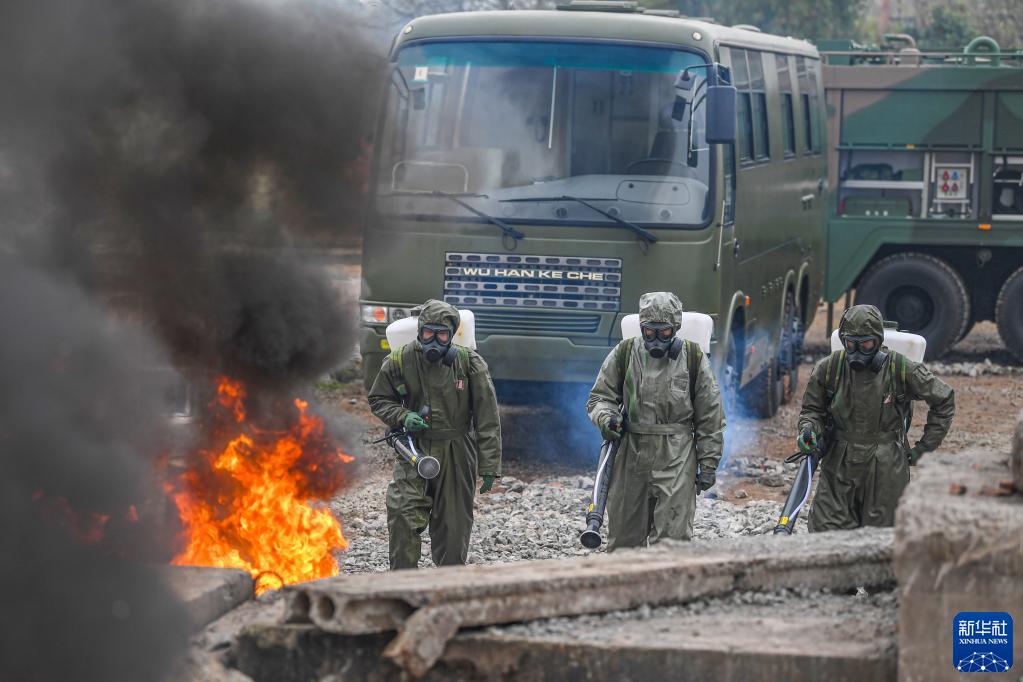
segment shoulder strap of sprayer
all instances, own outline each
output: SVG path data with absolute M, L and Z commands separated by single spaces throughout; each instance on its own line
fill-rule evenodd
M 392 381 L 403 400 L 409 393 L 409 384 L 404 372 L 404 359 L 406 352 L 414 352 L 411 344 L 407 344 L 397 349 L 392 349 L 389 356 L 393 373 Z M 451 363 L 457 376 L 460 372 L 467 376 L 469 372 L 470 356 L 468 348 L 452 344 L 452 348 L 456 350 L 455 359 Z
M 829 404 L 838 390 L 842 376 L 845 370 L 845 350 L 840 350 L 832 353 L 825 362 L 824 371 L 824 382 L 827 400 Z
M 634 395 L 631 363 L 630 361 L 635 338 L 634 336 L 623 341 L 616 350 L 617 354 L 616 360 L 619 374 L 622 378 L 622 387 L 623 399 L 627 391 L 629 395 Z M 698 344 L 689 340 L 684 340 L 686 352 L 689 381 L 689 391 L 691 402 L 695 402 L 696 380 L 700 369 L 703 352 Z

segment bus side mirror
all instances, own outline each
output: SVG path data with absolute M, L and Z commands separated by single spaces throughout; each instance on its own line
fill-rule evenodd
M 736 118 L 736 108 L 737 92 L 734 86 L 727 85 L 709 86 L 707 90 L 706 125 L 705 137 L 707 142 L 713 144 L 721 144 L 734 143 L 737 137 Z

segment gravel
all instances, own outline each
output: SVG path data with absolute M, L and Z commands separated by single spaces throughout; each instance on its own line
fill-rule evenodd
M 582 548 L 577 539 L 584 526 L 584 509 L 591 496 L 593 481 L 589 476 L 563 476 L 540 479 L 528 483 L 511 476 L 505 476 L 496 484 L 493 492 L 477 496 L 475 502 L 475 521 L 467 563 L 485 564 L 536 559 L 552 559 L 588 555 L 590 551 Z M 338 496 L 330 506 L 341 519 L 350 544 L 348 550 L 338 555 L 344 573 L 380 571 L 387 570 L 387 532 L 384 496 L 389 477 L 380 473 Z M 781 508 L 781 503 L 762 500 L 752 500 L 740 505 L 705 496 L 698 497 L 694 528 L 694 539 L 708 539 L 768 533 L 774 528 Z M 424 534 L 422 567 L 433 565 L 429 555 L 429 534 L 427 530 Z

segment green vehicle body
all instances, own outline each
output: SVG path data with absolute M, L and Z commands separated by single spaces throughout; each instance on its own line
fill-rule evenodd
M 371 204 L 364 238 L 361 348 L 367 382 L 373 379 L 387 350 L 384 331 L 388 318 L 429 298 L 443 298 L 476 314 L 478 349 L 489 364 L 500 391 L 503 382 L 592 382 L 601 363 L 620 338 L 622 316 L 636 312 L 641 293 L 665 289 L 678 293 L 687 310 L 704 312 L 716 319 L 711 355 L 715 369 L 737 388 L 744 387 L 757 413 L 771 414 L 785 395 L 785 369 L 777 363 L 791 362 L 822 293 L 826 194 L 823 92 L 817 51 L 810 43 L 691 20 L 634 11 L 519 11 L 448 14 L 415 19 L 399 34 L 391 58 L 403 75 L 387 95 L 415 117 L 416 81 L 431 82 L 436 66 L 400 65 L 403 53 L 426 45 L 441 53 L 450 43 L 472 52 L 481 41 L 493 41 L 500 50 L 565 52 L 576 66 L 560 82 L 557 67 L 535 87 L 554 90 L 549 118 L 537 128 L 536 142 L 549 150 L 557 148 L 559 132 L 568 138 L 561 169 L 575 163 L 576 154 L 590 153 L 589 163 L 601 165 L 601 136 L 579 136 L 565 129 L 581 115 L 601 116 L 636 78 L 634 70 L 604 63 L 587 73 L 581 49 L 600 62 L 618 49 L 688 51 L 686 66 L 709 61 L 731 68 L 732 80 L 745 78 L 748 85 L 739 88 L 739 137 L 754 143 L 698 145 L 697 167 L 707 170 L 705 203 L 700 219 L 681 226 L 664 219 L 679 207 L 658 203 L 663 192 L 683 190 L 695 198 L 700 187 L 677 188 L 671 165 L 664 174 L 613 174 L 617 194 L 598 204 L 605 212 L 616 210 L 656 236 L 656 243 L 647 243 L 629 228 L 573 201 L 491 203 L 494 197 L 462 199 L 524 235 L 516 241 L 486 219 L 441 197 L 398 196 L 391 191 L 412 181 L 404 163 L 389 151 L 388 120 L 403 120 L 386 100 L 378 134 Z M 501 256 L 492 273 L 535 275 L 546 266 L 562 279 L 567 271 L 586 272 L 586 263 L 620 263 L 620 269 L 602 268 L 620 294 L 612 300 L 578 301 L 578 309 L 514 307 L 457 297 L 446 272 L 461 272 L 451 254 Z M 420 163 L 428 172 L 415 188 L 426 195 L 435 181 L 446 191 L 472 189 L 465 151 L 452 163 L 445 148 Z M 639 121 L 607 114 L 608 148 L 633 124 L 635 161 L 628 168 L 645 168 L 655 125 L 644 122 L 657 112 L 642 109 Z M 651 219 L 643 219 L 646 203 L 630 202 L 628 190 L 651 182 Z M 791 124 L 783 112 L 778 65 L 787 69 Z M 649 75 L 653 97 L 678 74 Z M 750 73 L 738 58 L 758 59 L 764 73 Z M 511 131 L 522 112 L 498 110 Z M 487 151 L 490 156 L 529 155 L 529 150 Z M 616 155 L 628 159 L 629 145 L 618 144 Z M 450 72 L 469 82 L 468 68 Z M 418 208 L 401 208 L 404 200 L 419 202 Z M 733 148 L 735 173 L 726 174 Z M 454 99 L 475 96 L 463 88 Z M 449 116 L 462 117 L 463 103 Z M 542 181 L 520 191 L 536 192 Z M 515 211 L 532 212 L 521 221 Z
M 838 41 L 819 44 L 823 58 L 829 133 L 828 179 L 832 198 L 828 221 L 827 273 L 823 297 L 831 303 L 855 288 L 858 302 L 877 303 L 887 317 L 929 337 L 928 357 L 939 355 L 980 320 L 998 320 L 1004 341 L 1013 349 L 1011 325 L 1023 309 L 1022 305 L 997 305 L 1006 280 L 1023 265 L 1023 190 L 1018 182 L 1023 165 L 1023 53 L 1000 53 L 991 39 L 981 38 L 955 53 L 921 53 L 913 48 L 881 52 Z M 966 305 L 933 294 L 929 302 L 925 285 L 914 291 L 912 281 L 922 260 L 946 272 L 950 291 L 963 287 Z M 870 279 L 885 268 L 883 287 Z

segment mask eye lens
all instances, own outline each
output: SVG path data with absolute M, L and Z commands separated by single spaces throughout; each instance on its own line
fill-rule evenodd
M 657 333 L 655 329 L 648 327 L 643 327 L 642 332 L 644 339 L 649 341 L 654 339 Z
M 873 339 L 860 340 L 859 345 L 861 350 L 868 353 L 873 351 L 876 345 L 876 341 Z
M 856 352 L 857 342 L 854 340 L 848 340 L 845 342 L 846 350 L 851 353 Z
M 673 335 L 674 331 L 672 327 L 668 327 L 659 330 L 659 336 L 664 340 L 670 339 Z
M 435 334 L 434 330 L 424 327 L 420 333 L 420 337 L 423 342 L 429 342 L 434 338 Z
M 447 344 L 450 340 L 450 332 L 446 330 L 442 331 L 437 331 L 436 336 L 437 340 L 442 344 Z

